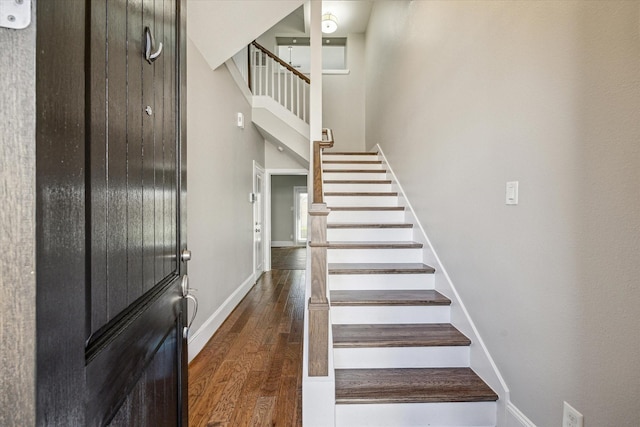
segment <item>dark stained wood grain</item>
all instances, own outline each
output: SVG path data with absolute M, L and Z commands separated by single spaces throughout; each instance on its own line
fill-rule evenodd
M 189 367 L 189 423 L 190 427 L 205 426 L 242 426 L 257 425 L 290 427 L 301 425 L 302 340 L 299 334 L 303 326 L 305 276 L 304 270 L 273 270 L 264 274 L 252 289 L 225 321 Z
M 386 173 L 387 171 L 388 170 L 382 169 L 323 169 L 323 173 Z
M 363 155 L 367 155 L 376 156 L 379 154 L 376 152 L 341 152 L 333 151 L 329 151 L 325 154 L 330 155 L 359 155 L 357 156 Z
M 333 206 L 328 208 L 333 211 L 404 211 L 406 207 L 402 206 L 374 206 L 370 207 L 350 206 Z
M 408 368 L 406 369 L 338 369 L 335 374 L 336 384 L 336 403 L 345 404 L 372 403 L 401 403 L 495 401 L 499 396 L 469 368 Z
M 382 161 L 376 160 L 325 160 L 324 159 L 323 164 L 382 164 Z
M 391 306 L 404 305 L 409 306 L 424 305 L 450 305 L 451 301 L 440 293 L 434 290 L 335 290 L 330 292 L 331 306 Z
M 330 263 L 328 267 L 329 274 L 431 274 L 435 272 L 435 269 L 425 264 L 417 263 Z
M 325 196 L 347 196 L 351 197 L 364 196 L 370 196 L 381 197 L 392 196 L 396 196 L 399 194 L 396 192 L 325 192 Z
M 390 184 L 393 182 L 390 180 L 324 180 L 324 184 L 350 184 L 348 183 L 357 184 Z
M 407 347 L 430 346 L 468 346 L 472 342 L 451 324 L 349 324 L 347 325 L 333 325 L 333 344 L 335 348 L 374 347 Z
M 36 246 L 36 382 L 36 425 L 76 426 L 87 425 L 84 416 L 84 377 L 86 328 L 85 313 L 87 264 L 86 207 L 87 202 L 84 172 L 87 168 L 85 146 L 87 131 L 85 117 L 86 96 L 85 81 L 86 2 L 77 1 L 70 7 L 62 2 L 45 2 L 37 3 L 37 17 L 30 27 L 37 25 L 36 40 L 36 197 L 35 204 Z M 16 339 L 15 334 L 10 334 L 11 339 Z

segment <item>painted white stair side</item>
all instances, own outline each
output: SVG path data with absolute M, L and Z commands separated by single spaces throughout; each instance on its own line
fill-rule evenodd
M 396 228 L 390 227 L 386 228 L 382 227 L 354 228 L 341 227 L 343 228 L 327 228 L 327 240 L 330 241 L 398 241 L 402 240 L 411 241 L 413 234 L 413 228 Z
M 327 219 L 328 223 L 372 223 L 403 222 L 405 218 L 405 213 L 404 209 L 366 209 L 366 207 L 355 210 L 350 210 L 340 209 L 340 207 L 333 207 L 329 205 L 328 207 L 332 210 Z
M 388 427 L 392 426 L 415 427 L 421 426 L 438 427 L 492 427 L 496 425 L 496 402 L 442 402 L 440 403 L 407 403 L 385 404 L 342 404 L 336 405 L 336 426 L 351 427 Z
M 338 249 L 329 247 L 327 251 L 327 259 L 329 263 L 381 263 L 390 262 L 394 263 L 407 262 L 411 262 L 415 263 L 422 262 L 423 258 L 422 248 L 410 248 L 372 249 L 361 248 L 353 249 Z
M 434 274 L 332 274 L 329 271 L 328 282 L 329 290 L 377 290 L 400 289 L 410 290 L 429 289 L 434 289 Z
M 371 161 L 380 160 L 380 156 L 376 153 L 369 153 L 365 152 L 361 153 L 341 154 L 336 153 L 329 151 L 323 151 L 323 161 L 346 161 L 351 162 L 366 161 Z
M 323 162 L 323 171 L 332 170 L 349 169 L 372 170 L 379 170 L 383 169 L 382 162 L 377 160 L 367 160 L 356 163 L 357 162 L 346 161 L 342 161 L 326 160 L 326 158 Z
M 419 297 L 436 288 L 434 270 L 422 271 L 416 266 L 424 266 L 424 260 L 433 258 L 424 247 L 416 247 L 414 240 L 416 229 L 398 227 L 411 217 L 405 210 L 395 210 L 402 199 L 395 194 L 398 187 L 395 183 L 373 184 L 368 180 L 388 180 L 389 173 L 374 172 L 374 167 L 387 171 L 387 164 L 369 163 L 384 158 L 376 154 L 324 156 L 325 201 L 332 210 L 328 217 L 328 285 L 330 292 L 332 325 L 344 330 L 356 331 L 354 343 L 340 342 L 335 328 L 333 356 L 336 378 L 338 370 L 356 370 L 358 376 L 365 370 L 374 370 L 372 375 L 391 369 L 465 369 L 470 372 L 471 354 L 470 341 L 457 331 L 466 341 L 462 343 L 432 339 L 431 331 L 445 323 L 451 331 L 451 306 L 440 293 L 432 302 Z M 336 426 L 386 426 L 489 427 L 497 424 L 497 404 L 492 401 L 404 401 L 395 397 L 386 403 L 384 397 L 375 397 L 365 403 L 359 402 L 357 397 L 340 398 L 336 387 Z M 402 331 L 399 341 L 378 345 L 365 341 L 357 332 L 368 331 L 366 335 L 379 337 L 376 331 L 385 329 L 392 334 Z M 424 343 L 408 337 L 419 328 L 430 337 Z M 339 158 L 344 163 L 327 163 L 328 158 L 335 161 Z M 366 242 L 380 246 L 369 248 Z M 359 195 L 340 194 L 352 192 Z M 461 399 L 474 400 L 472 396 Z
M 359 207 L 372 206 L 378 207 L 381 206 L 398 206 L 398 198 L 397 193 L 392 192 L 386 193 L 382 193 L 374 195 L 369 193 L 333 192 L 325 192 L 324 200 L 327 205 L 335 207 L 342 206 L 361 206 Z
M 362 180 L 358 182 L 351 182 L 347 181 L 343 182 L 329 181 L 325 181 L 323 188 L 325 192 L 366 192 L 370 193 L 383 192 L 392 192 L 392 186 L 391 182 L 385 182 L 384 180 L 370 181 Z

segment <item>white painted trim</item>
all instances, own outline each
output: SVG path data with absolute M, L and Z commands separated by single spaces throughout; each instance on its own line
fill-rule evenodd
M 324 74 L 322 75 L 346 75 L 350 74 L 350 70 L 348 69 L 324 69 L 322 73 Z
M 266 261 L 269 245 L 268 245 L 264 231 L 265 215 L 265 202 L 266 196 L 265 192 L 266 188 L 265 175 L 265 168 L 255 160 L 253 160 L 252 177 L 253 182 L 252 185 L 252 190 L 254 194 L 257 193 L 256 184 L 256 177 L 261 174 L 262 178 L 262 187 L 260 192 L 263 198 L 260 205 L 262 210 L 261 214 L 262 226 L 261 232 L 262 244 L 262 271 L 258 272 L 256 269 L 256 256 L 255 233 L 253 233 L 252 249 L 253 255 L 252 259 L 253 261 L 253 269 L 254 281 L 256 281 L 263 272 L 268 271 L 266 268 Z M 253 204 L 253 213 L 251 226 L 253 231 L 254 224 L 256 223 L 256 212 L 255 201 Z
M 495 390 L 499 396 L 498 420 L 501 421 L 500 413 L 505 414 L 507 409 L 499 407 L 509 401 L 509 389 L 479 333 L 451 279 L 436 252 L 413 208 L 406 195 L 406 194 L 379 144 L 377 144 L 372 151 L 377 151 L 382 158 L 384 164 L 394 183 L 398 186 L 398 190 L 414 222 L 431 252 L 437 265 L 432 265 L 442 274 L 446 281 L 453 295 L 446 295 L 458 304 L 468 325 L 467 325 L 474 335 L 469 337 L 472 341 L 480 347 L 481 351 L 480 353 L 488 364 L 497 382 L 484 378 L 492 387 L 500 386 L 501 390 Z M 473 369 L 474 365 L 483 366 L 478 360 L 474 360 L 473 353 L 470 361 Z M 436 282 L 436 290 L 439 286 Z
M 293 241 L 271 241 L 270 247 L 287 247 L 302 246 L 297 244 Z
M 218 308 L 191 337 L 188 341 L 188 347 L 189 363 L 193 360 L 211 338 L 224 321 L 250 290 L 255 283 L 254 276 L 252 273 Z
M 507 427 L 519 427 L 517 426 L 526 427 L 536 427 L 536 425 L 523 414 L 512 402 L 508 402 L 506 406 L 507 410 Z
M 294 130 L 304 137 L 308 137 L 310 130 L 309 124 L 305 122 L 293 113 L 269 96 L 252 96 L 252 108 L 256 109 L 263 108 L 269 111 L 292 129 Z
M 265 169 L 265 201 L 264 205 L 265 211 L 263 234 L 263 237 L 270 248 L 271 238 L 271 179 L 272 175 L 309 175 L 309 170 L 301 168 L 299 169 Z M 264 271 L 271 271 L 271 255 L 270 250 L 267 250 L 265 254 L 265 260 Z

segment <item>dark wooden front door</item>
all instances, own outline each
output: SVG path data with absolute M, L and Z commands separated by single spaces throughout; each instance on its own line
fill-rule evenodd
M 37 202 L 37 424 L 49 426 L 187 426 L 186 397 L 187 359 L 184 333 L 187 313 L 182 283 L 186 276 L 186 265 L 179 255 L 186 249 L 184 219 L 185 170 L 184 99 L 185 65 L 185 17 L 184 0 L 142 0 L 66 1 L 39 2 L 37 6 Z M 150 52 L 159 54 L 156 59 L 145 60 L 147 34 L 154 37 Z

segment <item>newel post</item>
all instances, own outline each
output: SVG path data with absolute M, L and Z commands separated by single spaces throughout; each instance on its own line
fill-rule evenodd
M 329 349 L 328 342 L 329 305 L 326 286 L 327 278 L 327 247 L 326 234 L 327 216 L 330 212 L 325 203 L 313 203 L 308 213 L 310 217 L 310 239 L 309 243 L 311 259 L 311 296 L 309 300 L 309 376 L 328 376 L 328 353 Z

